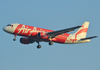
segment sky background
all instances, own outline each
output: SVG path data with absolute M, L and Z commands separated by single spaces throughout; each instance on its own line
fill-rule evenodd
M 13 40 L 14 36 L 9 34 L 8 34 L 2 30 L 5 25 L 12 23 L 19 23 L 28 25 L 33 26 L 49 29 L 54 30 L 58 30 L 72 27 L 76 26 L 81 25 L 86 21 L 89 21 L 90 23 L 89 29 L 88 30 L 87 37 L 98 35 L 96 36 L 100 36 L 100 30 L 99 32 L 100 24 L 100 0 L 0 0 L 0 44 L 0 70 L 100 70 L 100 37 L 93 39 L 92 39 L 90 43 L 78 44 L 59 44 L 55 43 L 51 46 L 49 46 L 47 42 L 41 42 L 42 48 L 40 49 L 36 49 L 37 43 L 26 45 L 21 44 L 19 41 L 21 37 L 19 36 L 17 36 L 17 41 L 14 42 Z M 75 32 L 74 30 L 73 34 Z

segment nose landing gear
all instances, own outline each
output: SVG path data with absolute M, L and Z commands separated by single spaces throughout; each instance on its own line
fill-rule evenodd
M 16 38 L 17 34 L 13 35 L 16 37 L 12 40 L 15 41 L 16 41 Z
M 16 39 L 13 39 L 13 41 L 16 41 Z

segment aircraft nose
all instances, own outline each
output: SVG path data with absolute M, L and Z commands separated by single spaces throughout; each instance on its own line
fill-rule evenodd
M 6 31 L 7 31 L 7 27 L 4 27 L 3 30 Z
M 11 27 L 7 26 L 3 28 L 4 31 L 8 33 L 12 33 L 10 34 L 14 33 L 14 29 Z
M 6 33 L 7 32 L 9 31 L 8 27 L 4 27 L 3 29 Z

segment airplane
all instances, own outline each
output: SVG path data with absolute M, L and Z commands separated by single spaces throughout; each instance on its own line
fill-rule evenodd
M 92 41 L 89 39 L 95 38 L 98 36 L 88 37 L 86 38 L 88 28 L 89 24 L 89 22 L 85 21 L 82 26 L 78 26 L 65 29 L 59 30 L 56 31 L 42 28 L 32 26 L 26 25 L 15 23 L 9 24 L 5 27 L 2 29 L 6 32 L 12 34 L 15 36 L 13 40 L 14 41 L 16 41 L 16 37 L 17 35 L 21 36 L 25 36 L 21 38 L 20 39 L 20 43 L 25 44 L 30 44 L 36 42 L 38 43 L 37 47 L 38 49 L 42 47 L 41 46 L 39 42 L 47 42 L 50 44 L 48 45 L 53 45 L 54 41 L 55 43 L 66 44 L 71 44 L 84 43 Z M 75 29 L 79 29 L 73 34 L 69 34 L 68 32 L 71 32 L 75 30 Z

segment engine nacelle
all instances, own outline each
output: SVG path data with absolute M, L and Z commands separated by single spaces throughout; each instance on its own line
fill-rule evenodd
M 29 44 L 35 42 L 27 38 L 20 38 L 20 43 L 25 44 Z

